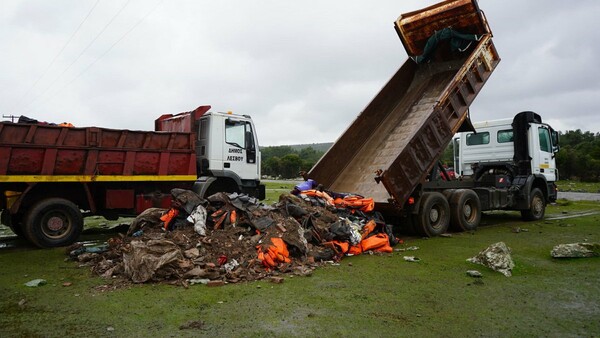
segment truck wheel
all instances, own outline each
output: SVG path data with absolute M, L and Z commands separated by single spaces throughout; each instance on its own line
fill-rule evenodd
M 531 190 L 530 199 L 530 208 L 526 210 L 521 210 L 521 215 L 523 220 L 528 221 L 537 221 L 543 219 L 545 213 L 546 203 L 542 192 L 539 188 L 535 188 Z
M 438 192 L 428 192 L 423 194 L 418 213 L 415 220 L 417 221 L 416 227 L 421 235 L 429 237 L 437 236 L 446 232 L 449 226 L 450 214 L 449 204 L 444 195 Z
M 33 206 L 29 211 L 24 224 L 25 235 L 31 242 L 40 247 L 55 247 L 68 245 L 76 241 L 83 229 L 83 218 L 79 209 L 75 204 L 65 199 L 59 198 L 52 198 L 43 200 Z
M 451 201 L 452 195 L 457 191 L 461 189 L 446 189 L 442 191 L 442 193 L 446 198 L 449 201 Z
M 458 189 L 452 196 L 450 202 L 450 215 L 451 219 L 450 224 L 453 229 L 457 231 L 466 231 L 475 230 L 479 225 L 481 217 L 481 203 L 477 194 L 473 190 L 467 189 Z

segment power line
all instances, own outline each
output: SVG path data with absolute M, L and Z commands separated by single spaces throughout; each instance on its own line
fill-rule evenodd
M 106 55 L 120 42 L 130 33 L 142 23 L 164 0 L 161 0 L 156 3 L 154 7 L 150 10 L 140 19 L 133 25 L 118 39 L 102 54 L 91 63 L 76 76 L 67 83 L 62 87 L 51 95 L 50 96 L 49 100 L 53 99 L 55 96 L 79 78 L 93 67 L 96 63 Z
M 70 37 L 60 50 L 55 56 L 50 63 L 46 68 L 40 77 L 38 77 L 36 81 L 26 90 L 22 97 L 17 100 L 11 109 L 13 109 L 22 102 L 24 98 L 28 95 L 31 90 L 36 87 L 40 80 L 45 77 L 45 76 L 54 64 L 58 58 L 63 52 L 70 43 L 74 37 L 79 31 L 83 25 L 88 19 L 100 1 L 101 0 L 97 0 L 95 3 Z
M 130 2 L 132 0 L 127 0 L 124 4 L 118 11 L 102 29 L 92 40 L 69 65 L 68 67 L 64 69 L 62 73 L 55 78 L 51 83 L 41 94 L 36 97 L 28 104 L 23 108 L 26 108 L 30 106 L 42 96 L 56 83 L 58 79 L 62 77 L 79 59 L 94 43 L 106 30 L 121 13 Z

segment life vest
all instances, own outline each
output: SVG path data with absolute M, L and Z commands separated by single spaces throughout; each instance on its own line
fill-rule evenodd
M 364 212 L 370 212 L 374 210 L 374 202 L 373 198 L 364 198 L 360 196 L 350 195 L 342 198 L 336 198 L 333 202 L 336 207 L 340 207 L 352 209 L 356 209 L 360 210 Z
M 257 246 L 257 255 L 258 259 L 263 265 L 266 269 L 274 268 L 280 263 L 290 263 L 289 252 L 286 244 L 282 238 L 274 237 L 270 239 L 272 244 L 264 250 L 262 246 Z
M 361 232 L 361 240 L 363 240 L 367 238 L 375 229 L 377 225 L 375 221 L 373 220 L 371 220 L 364 225 Z
M 161 219 L 164 223 L 164 229 L 167 230 L 169 229 L 169 225 L 174 218 L 179 214 L 179 210 L 174 208 L 171 208 L 164 214 L 160 217 L 160 221 Z
M 325 192 L 317 190 L 311 189 L 312 190 L 307 190 L 301 191 L 301 194 L 308 196 L 318 197 L 324 199 L 328 205 L 334 205 L 334 201 L 332 197 L 328 194 Z
M 350 244 L 347 242 L 338 241 L 334 240 L 335 241 L 331 241 L 323 243 L 323 246 L 329 247 L 333 249 L 336 253 L 336 254 L 341 255 L 347 254 L 350 248 Z
M 360 244 L 363 250 L 363 251 L 367 251 L 372 250 L 377 251 L 376 249 L 386 246 L 389 246 L 389 239 L 387 235 L 388 234 L 381 233 L 374 235 L 367 238 L 361 241 Z
M 358 255 L 362 254 L 363 251 L 361 246 L 360 243 L 359 244 L 354 246 L 350 246 L 350 247 L 347 254 L 352 255 Z

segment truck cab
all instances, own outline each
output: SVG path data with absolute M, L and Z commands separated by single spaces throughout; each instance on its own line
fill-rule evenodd
M 504 119 L 473 123 L 476 132 L 464 132 L 456 135 L 454 143 L 455 147 L 455 163 L 456 173 L 460 176 L 470 176 L 475 175 L 478 179 L 485 171 L 494 170 L 507 170 L 512 167 L 513 175 L 519 174 L 516 172 L 520 167 L 522 174 L 542 175 L 549 182 L 554 182 L 558 180 L 558 171 L 556 167 L 555 153 L 559 151 L 558 134 L 549 124 L 542 123 L 540 115 L 530 112 L 521 112 L 513 119 Z
M 260 184 L 260 171 L 261 159 L 259 145 L 256 133 L 256 129 L 250 116 L 218 112 L 207 112 L 198 121 L 198 136 L 196 143 L 198 179 L 194 185 L 194 190 L 202 196 L 206 197 L 221 191 L 246 193 L 261 199 L 265 199 L 265 186 Z

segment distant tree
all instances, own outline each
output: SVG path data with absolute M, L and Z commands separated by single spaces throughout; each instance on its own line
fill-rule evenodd
M 453 167 L 454 165 L 454 149 L 453 142 L 450 142 L 449 144 L 444 151 L 440 160 L 443 164 L 447 165 L 447 167 Z
M 298 173 L 302 170 L 302 161 L 298 154 L 293 153 L 285 155 L 281 160 L 280 175 L 284 178 L 293 178 L 298 177 Z
M 560 132 L 560 150 L 556 157 L 560 178 L 567 179 L 576 179 L 594 182 L 600 181 L 600 133 L 583 132 L 579 129 L 576 130 L 569 130 L 564 133 Z
M 278 176 L 281 170 L 281 160 L 278 156 L 273 156 L 262 162 L 262 173 L 265 175 L 274 176 Z
M 306 171 L 310 170 L 319 159 L 323 156 L 324 152 L 316 150 L 311 146 L 296 150 L 290 146 L 261 147 L 262 163 L 261 170 L 264 175 L 275 176 L 280 176 L 286 178 L 294 178 L 298 176 L 298 172 L 302 170 Z

